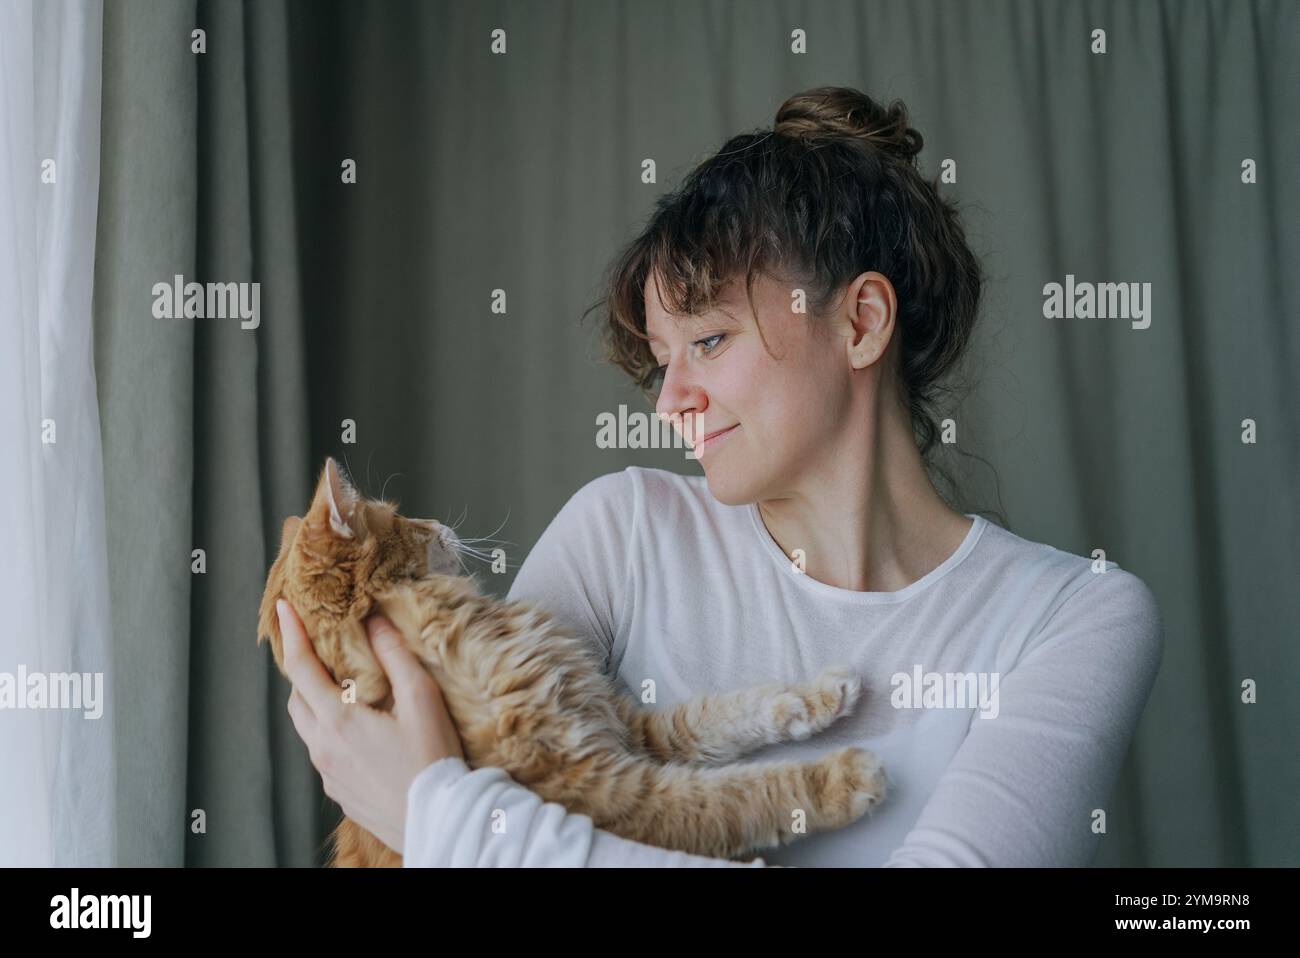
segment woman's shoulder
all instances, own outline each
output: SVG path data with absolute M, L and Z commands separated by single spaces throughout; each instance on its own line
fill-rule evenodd
M 1125 594 L 1136 600 L 1144 596 L 1153 599 L 1144 581 L 1132 572 L 1124 569 L 1101 547 L 1095 548 L 1086 556 L 1021 536 L 991 521 L 987 521 L 980 545 L 985 549 L 986 564 L 993 566 L 1008 577 L 1023 580 L 1051 579 L 1067 592 L 1071 592 L 1093 581 L 1111 581 L 1115 592 Z
M 633 467 L 628 467 L 623 470 L 602 474 L 588 480 L 572 493 L 561 508 L 557 518 L 569 524 L 589 518 L 599 523 L 616 520 L 625 525 L 633 517 L 641 496 L 642 484 Z
M 629 465 L 620 470 L 597 475 L 580 486 L 574 496 L 589 496 L 612 495 L 616 497 L 636 489 L 652 486 L 658 490 L 668 491 L 678 494 L 693 494 L 701 488 L 708 490 L 703 476 L 689 476 L 677 474 L 664 469 Z
M 1105 644 L 1111 636 L 1125 642 L 1129 651 L 1158 661 L 1163 651 L 1163 622 L 1157 598 L 1145 580 L 1136 573 L 1123 567 L 1099 548 L 1084 556 L 1028 539 L 990 522 L 983 538 L 990 561 L 985 566 L 996 580 L 985 594 L 1003 593 L 1035 608 L 1040 639 L 1048 642 L 1055 636 L 1075 636 L 1075 640 Z
M 669 520 L 675 512 L 722 506 L 710 495 L 705 477 L 682 475 L 663 469 L 630 465 L 621 470 L 600 475 L 588 481 L 573 494 L 565 508 L 584 511 L 617 509 L 629 516 L 644 505 L 653 510 L 657 520 Z

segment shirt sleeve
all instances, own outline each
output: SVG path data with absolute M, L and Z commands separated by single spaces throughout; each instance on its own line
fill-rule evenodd
M 531 602 L 549 612 L 554 620 L 570 634 L 591 639 L 600 648 L 603 671 L 609 673 L 613 648 L 629 599 L 631 565 L 640 507 L 640 495 L 633 474 L 626 470 L 597 477 L 575 492 L 546 527 L 519 570 L 509 592 L 507 599 Z
M 562 805 L 544 800 L 496 766 L 471 769 L 462 759 L 448 757 L 427 767 L 413 782 L 408 794 L 403 856 L 406 867 L 763 867 L 761 857 L 749 863 L 691 855 L 631 841 L 595 827 L 590 816 L 571 813 Z M 613 649 L 628 599 L 630 565 L 641 498 L 633 474 L 627 470 L 593 479 L 575 493 L 546 528 L 519 571 L 507 598 L 534 602 L 572 635 L 589 637 L 600 649 L 604 672 L 609 674 Z
M 747 863 L 692 855 L 634 842 L 594 827 L 590 816 L 571 813 L 559 803 L 544 802 L 535 792 L 515 782 L 499 767 L 487 767 L 471 770 L 463 760 L 452 757 L 434 763 L 417 776 L 409 792 L 403 853 L 404 867 L 764 867 L 761 857 Z
M 1091 864 L 1103 835 L 1094 832 L 1097 809 L 1104 812 L 1163 656 L 1163 625 L 1155 598 L 1141 579 L 1115 566 L 1090 577 L 1052 613 L 1034 645 L 999 682 L 996 717 L 971 717 L 971 728 L 902 845 L 891 854 L 883 867 L 987 866 L 998 867 L 1079 867 Z

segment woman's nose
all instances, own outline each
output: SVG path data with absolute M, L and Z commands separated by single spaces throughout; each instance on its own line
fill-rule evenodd
M 672 419 L 684 418 L 692 413 L 701 414 L 707 405 L 707 400 L 703 389 L 696 383 L 670 370 L 666 373 L 656 404 L 656 411 L 661 417 Z

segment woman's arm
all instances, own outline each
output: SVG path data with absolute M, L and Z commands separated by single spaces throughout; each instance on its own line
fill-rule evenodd
M 409 791 L 403 856 L 406 867 L 763 867 L 761 857 L 748 864 L 692 855 L 630 841 L 594 827 L 590 816 L 569 813 L 560 803 L 544 802 L 536 793 L 515 782 L 501 768 L 487 767 L 471 770 L 462 759 L 452 757 L 435 762 L 417 776 Z
M 1087 866 L 1099 848 L 1098 812 L 1109 814 L 1110 794 L 1158 671 L 1163 649 L 1163 629 L 1158 607 L 1147 585 L 1130 573 L 1114 567 L 1093 576 L 1059 607 L 1015 667 L 1000 679 L 996 717 L 973 716 L 968 734 L 903 843 L 885 862 L 885 867 L 984 866 Z

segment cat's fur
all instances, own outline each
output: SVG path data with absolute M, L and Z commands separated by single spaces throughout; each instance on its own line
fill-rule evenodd
M 706 696 L 671 708 L 651 709 L 616 691 L 590 641 L 566 633 L 540 608 L 481 595 L 473 579 L 459 575 L 458 541 L 444 525 L 401 517 L 393 504 L 359 496 L 328 458 L 307 515 L 285 519 L 279 556 L 270 570 L 260 612 L 259 640 L 269 639 L 276 662 L 283 672 L 283 647 L 274 603 L 283 596 L 296 608 L 319 657 L 337 681 L 355 679 L 357 701 L 386 711 L 393 705 L 390 686 L 370 647 L 362 621 L 373 612 L 387 615 L 439 685 L 470 767 L 497 766 L 545 799 L 591 817 L 595 826 L 636 841 L 706 856 L 729 858 L 796 839 L 797 809 L 809 834 L 852 823 L 883 798 L 886 778 L 874 754 L 846 747 L 813 761 L 731 765 L 739 756 L 765 745 L 806 738 L 849 712 L 861 692 L 860 681 L 848 671 L 829 670 L 803 685 L 774 685 Z M 333 866 L 401 866 L 401 856 L 346 817 L 334 834 Z

